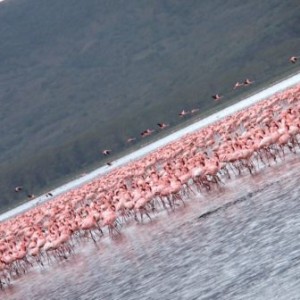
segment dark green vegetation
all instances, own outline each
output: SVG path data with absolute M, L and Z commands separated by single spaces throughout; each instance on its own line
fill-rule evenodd
M 140 131 L 155 127 L 157 122 L 167 122 L 174 126 L 181 122 L 177 114 L 183 109 L 200 108 L 202 112 L 219 107 L 211 98 L 211 94 L 220 93 L 224 95 L 223 102 L 228 103 L 246 90 L 231 91 L 233 84 L 247 77 L 256 81 L 256 86 L 247 88 L 248 92 L 284 74 L 295 71 L 297 67 L 288 62 L 289 56 L 300 54 L 300 9 L 297 1 L 288 0 L 254 1 L 219 0 L 207 1 L 159 1 L 39 0 L 10 0 L 0 3 L 0 185 L 1 196 L 0 204 L 3 209 L 17 204 L 24 196 L 17 195 L 12 191 L 16 185 L 27 186 L 29 192 L 38 194 L 85 170 L 104 163 L 100 150 L 108 148 L 117 153 L 129 149 L 125 139 L 131 136 L 139 137 Z

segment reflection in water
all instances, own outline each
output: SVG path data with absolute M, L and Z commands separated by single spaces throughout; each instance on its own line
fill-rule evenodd
M 129 224 L 122 228 L 122 235 L 113 240 L 106 237 L 101 240 L 96 247 L 93 243 L 89 242 L 79 247 L 76 254 L 63 263 L 40 269 L 32 270 L 25 276 L 15 281 L 14 285 L 2 292 L 3 299 L 226 299 L 298 299 L 300 292 L 298 275 L 300 271 L 300 247 L 298 241 L 300 230 L 299 185 L 300 161 L 297 157 L 288 162 L 265 169 L 253 176 L 243 176 L 230 181 L 222 188 L 206 195 L 201 195 L 191 201 L 187 201 L 187 207 L 180 207 L 173 213 L 155 215 L 153 221 L 146 224 Z

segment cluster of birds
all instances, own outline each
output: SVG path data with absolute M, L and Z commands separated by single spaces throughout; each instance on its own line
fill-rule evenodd
M 234 90 L 241 87 L 246 86 L 248 86 L 254 83 L 255 82 L 251 80 L 247 78 L 248 79 L 246 79 L 242 82 L 236 82 L 234 86 L 233 87 Z M 220 94 L 216 94 L 211 97 L 216 101 L 218 101 L 224 96 L 218 95 Z
M 16 192 L 14 193 L 19 193 L 24 192 L 26 194 L 28 199 L 34 199 L 35 197 L 36 196 L 32 193 L 30 193 L 26 192 L 24 188 L 22 187 L 24 186 L 16 186 L 14 190 Z M 49 191 L 46 195 L 46 197 L 53 197 L 53 194 L 50 192 Z
M 254 83 L 256 81 L 251 80 L 247 77 L 244 81 L 240 82 L 239 81 L 234 84 L 233 89 L 234 90 L 239 88 L 246 87 Z M 180 117 L 184 117 L 190 114 L 193 114 L 199 111 L 199 110 L 200 109 L 196 108 L 189 111 L 183 110 L 177 115 Z M 152 129 L 146 129 L 140 133 L 141 137 L 146 137 L 151 135 L 156 130 Z M 211 96 L 213 100 L 218 101 L 220 100 L 224 97 L 218 93 Z M 289 58 L 289 61 L 294 64 L 297 62 L 300 57 L 300 56 L 293 56 Z M 157 127 L 158 125 L 160 129 L 163 129 L 169 126 L 169 124 L 163 123 L 157 123 Z M 136 138 L 128 138 L 126 143 L 130 143 L 135 142 Z M 103 149 L 102 154 L 107 155 L 111 154 L 111 150 L 104 150 Z M 109 166 L 112 163 L 108 163 Z
M 16 193 L 20 193 L 22 192 L 26 193 L 27 197 L 27 198 L 32 199 L 36 196 L 34 194 L 25 192 L 24 188 L 21 186 L 17 186 L 15 187 L 15 191 Z
M 254 83 L 254 81 L 247 78 L 242 82 L 236 82 L 234 86 L 233 85 L 233 89 L 236 89 L 244 86 L 248 86 Z M 190 111 L 182 110 L 178 115 L 180 118 L 185 117 L 185 116 L 194 114 L 200 110 L 197 108 L 195 108 Z M 148 128 L 140 133 L 141 137 L 143 138 L 149 136 L 156 131 L 154 129 L 150 129 Z M 160 130 L 167 128 L 170 125 L 166 123 L 161 122 L 163 123 L 156 123 Z M 212 97 L 215 101 L 219 101 L 223 96 L 219 94 L 214 94 L 216 95 L 212 95 Z M 108 149 L 106 149 L 102 151 L 103 156 L 107 156 L 111 154 L 112 150 Z M 137 139 L 133 137 L 131 137 L 127 139 L 127 143 L 131 143 L 135 141 Z M 110 166 L 113 164 L 109 161 L 106 165 Z
M 12 280 L 19 278 L 32 267 L 44 267 L 44 263 L 62 262 L 75 252 L 75 247 L 80 245 L 81 239 L 91 238 L 96 246 L 107 230 L 111 237 L 119 235 L 121 226 L 132 222 L 143 223 L 144 215 L 152 222 L 151 214 L 164 211 L 168 213 L 192 198 L 198 199 L 199 194 L 206 198 L 209 192 L 217 191 L 216 196 L 224 190 L 226 182 L 241 175 L 255 175 L 263 169 L 279 162 L 285 164 L 286 155 L 298 155 L 300 148 L 300 83 L 275 94 L 255 104 L 240 110 L 155 150 L 141 158 L 115 169 L 110 172 L 59 196 L 20 215 L 0 223 L 0 290 L 10 285 Z M 20 192 L 24 189 L 19 186 L 16 192 Z
M 239 82 L 239 81 L 234 84 L 233 89 L 234 90 L 235 90 L 239 88 L 246 87 L 252 85 L 255 81 L 251 80 L 247 78 L 243 81 Z M 194 114 L 200 110 L 197 108 L 195 108 L 190 111 L 183 110 L 177 115 L 180 117 L 184 117 L 191 114 L 191 115 Z M 140 134 L 142 138 L 149 136 L 156 131 L 153 129 L 147 129 L 143 131 Z M 224 96 L 217 93 L 211 96 L 213 100 L 218 101 L 220 101 L 223 97 Z M 289 59 L 290 62 L 294 64 L 297 62 L 300 57 L 300 56 L 291 56 Z M 161 130 L 166 128 L 170 125 L 166 123 L 157 123 L 157 125 Z M 107 156 L 111 154 L 112 150 L 106 149 L 102 151 L 103 155 Z M 137 138 L 131 137 L 127 139 L 127 143 L 131 143 L 137 140 L 135 139 Z M 110 166 L 113 164 L 109 161 L 106 165 Z
M 244 81 L 240 82 L 239 81 L 234 84 L 233 89 L 234 90 L 239 88 L 246 87 L 254 83 L 254 81 L 249 79 L 250 78 L 246 78 Z M 177 115 L 180 117 L 184 117 L 191 114 L 194 114 L 200 110 L 197 108 L 195 108 L 190 111 L 183 110 Z M 142 138 L 149 136 L 156 131 L 153 129 L 147 129 L 143 131 L 140 134 Z M 291 56 L 289 59 L 290 62 L 294 64 L 299 60 L 300 56 Z M 222 99 L 224 95 L 221 95 L 217 93 L 217 94 L 211 96 L 213 100 L 218 101 Z M 163 123 L 157 123 L 157 125 L 161 130 L 166 128 L 170 125 L 166 123 L 161 122 Z M 103 156 L 107 156 L 111 154 L 112 150 L 108 149 L 106 149 L 102 151 Z M 135 137 L 131 137 L 127 139 L 127 143 L 131 143 L 137 140 L 136 139 Z M 19 192 L 23 191 L 23 189 L 20 185 L 15 188 L 15 192 Z M 33 194 L 27 193 L 27 198 L 32 199 L 36 196 Z M 51 194 L 50 192 L 45 195 L 48 197 L 53 197 L 52 192 Z M 107 166 L 111 166 L 113 162 L 106 162 Z

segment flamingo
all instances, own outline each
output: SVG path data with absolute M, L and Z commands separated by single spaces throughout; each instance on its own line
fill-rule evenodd
M 184 110 L 182 110 L 178 115 L 181 117 L 183 117 L 189 114 L 189 112 Z
M 104 150 L 103 149 L 102 154 L 106 156 L 110 154 L 111 152 L 111 150 L 105 149 L 107 150 Z
M 216 101 L 220 100 L 223 96 L 218 95 L 220 94 L 216 94 L 211 97 Z
M 289 58 L 289 61 L 294 64 L 298 61 L 299 56 L 293 56 Z
M 234 89 L 236 89 L 243 86 L 244 84 L 245 83 L 236 82 L 233 88 Z
M 163 123 L 157 123 L 157 124 L 161 130 L 162 129 L 163 129 L 169 126 L 169 124 Z
M 247 78 L 246 80 L 245 78 L 244 85 L 246 86 L 251 84 L 255 82 L 253 81 L 252 81 Z
M 141 131 L 141 136 L 144 137 L 151 135 L 154 131 L 155 130 L 148 129 L 146 131 L 145 129 L 142 133 Z
M 50 264 L 53 257 L 57 262 L 66 257 L 66 253 L 71 254 L 76 241 L 86 236 L 83 232 L 90 233 L 90 237 L 96 244 L 102 241 L 94 238 L 94 234 L 98 231 L 103 235 L 100 225 L 107 226 L 110 235 L 118 229 L 117 225 L 120 221 L 129 222 L 139 214 L 141 221 L 145 213 L 151 221 L 150 214 L 159 207 L 166 210 L 176 208 L 177 200 L 184 201 L 188 191 L 194 192 L 194 186 L 200 193 L 203 186 L 207 193 L 213 192 L 213 185 L 218 185 L 226 174 L 228 179 L 232 178 L 231 173 L 236 176 L 248 169 L 251 177 L 253 170 L 258 171 L 262 166 L 267 167 L 273 159 L 277 164 L 277 156 L 284 156 L 286 148 L 297 155 L 296 149 L 299 145 L 300 125 L 299 119 L 300 111 L 300 84 L 271 97 L 224 119 L 210 125 L 156 150 L 138 160 L 117 168 L 106 174 L 96 178 L 92 181 L 56 197 L 16 217 L 0 223 L 0 287 L 10 282 L 11 278 L 23 275 L 35 263 L 42 265 L 46 257 Z
M 14 191 L 15 189 L 15 192 L 19 192 L 23 190 L 23 187 L 22 186 L 19 186 L 15 187 Z

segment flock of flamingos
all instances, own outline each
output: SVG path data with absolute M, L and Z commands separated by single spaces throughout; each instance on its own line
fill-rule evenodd
M 74 251 L 76 246 L 84 240 L 91 239 L 96 243 L 100 242 L 103 235 L 108 234 L 113 237 L 119 234 L 122 226 L 129 222 L 150 222 L 154 212 L 165 210 L 172 211 L 184 203 L 191 195 L 199 193 L 207 194 L 225 184 L 230 178 L 245 174 L 254 174 L 263 168 L 284 160 L 287 153 L 297 154 L 300 143 L 300 85 L 297 85 L 271 97 L 171 143 L 130 164 L 120 167 L 82 186 L 67 192 L 20 215 L 0 223 L 0 287 L 3 288 L 10 284 L 12 280 L 26 273 L 29 268 L 67 259 Z

